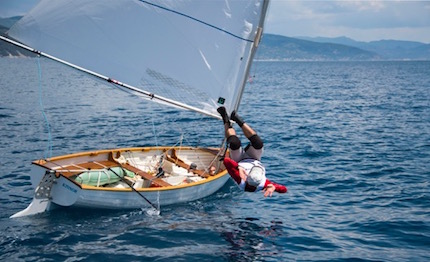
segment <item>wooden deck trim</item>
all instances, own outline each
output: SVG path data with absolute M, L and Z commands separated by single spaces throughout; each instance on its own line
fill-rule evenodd
M 129 164 L 128 162 L 124 163 L 120 163 L 117 159 L 121 156 L 121 152 L 117 151 L 111 151 L 109 154 L 109 159 L 114 162 L 119 166 L 129 170 L 142 177 L 146 180 L 152 181 L 150 186 L 154 186 L 163 187 L 171 186 L 172 185 L 168 183 L 160 178 L 157 178 L 150 174 L 136 167 Z
M 203 170 L 194 169 L 190 170 L 189 170 L 190 166 L 190 165 L 187 164 L 181 159 L 176 155 L 176 150 L 174 149 L 172 149 L 165 152 L 165 159 L 170 162 L 178 166 L 190 171 L 200 176 L 201 177 L 206 178 L 210 176 L 209 173 Z M 170 156 L 168 153 L 170 150 L 172 153 Z
M 152 175 L 131 165 L 127 163 L 125 164 L 121 164 L 122 167 L 133 172 L 142 177 L 146 180 L 150 180 L 152 183 L 161 187 L 165 187 L 170 186 L 172 185 L 168 183 L 160 178 L 156 178 Z

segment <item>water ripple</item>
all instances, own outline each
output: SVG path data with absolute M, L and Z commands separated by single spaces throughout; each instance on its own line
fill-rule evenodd
M 270 179 L 288 186 L 289 193 L 285 195 L 276 194 L 271 198 L 264 198 L 261 193 L 242 193 L 231 180 L 223 189 L 208 198 L 180 205 L 164 207 L 160 216 L 149 214 L 145 208 L 129 211 L 111 211 L 65 208 L 27 218 L 9 219 L 10 215 L 26 207 L 34 195 L 28 175 L 31 161 L 43 157 L 46 152 L 48 139 L 38 103 L 37 78 L 33 59 L 2 59 L 0 65 L 8 70 L 0 72 L 0 83 L 4 96 L 0 96 L 0 143 L 2 171 L 0 178 L 0 231 L 0 261 L 80 261 L 117 260 L 138 261 L 146 260 L 203 261 L 428 261 L 430 257 L 429 173 L 430 167 L 430 103 L 428 62 L 408 62 L 258 63 L 259 72 L 243 96 L 240 114 L 264 137 L 266 150 L 263 159 Z M 42 59 L 45 77 L 43 83 L 45 107 L 51 127 L 54 155 L 96 149 L 160 144 L 174 145 L 182 139 L 185 144 L 217 146 L 223 139 L 223 125 L 217 120 L 145 102 L 64 67 Z

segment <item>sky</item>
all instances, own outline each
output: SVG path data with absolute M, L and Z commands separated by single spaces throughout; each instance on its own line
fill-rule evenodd
M 318 36 L 327 37 L 334 37 L 345 36 L 358 41 L 371 41 L 384 39 L 417 41 L 426 43 L 430 43 L 430 1 L 355 1 L 350 0 L 346 1 L 311 1 L 305 0 L 299 1 L 277 0 L 272 0 L 266 21 L 265 32 L 283 35 L 292 37 L 299 36 L 307 36 L 314 37 Z
M 296 1 L 284 0 L 272 0 L 269 9 L 266 19 L 265 33 L 269 33 L 293 37 L 301 36 L 314 37 L 336 37 L 345 36 L 358 41 L 373 41 L 385 39 L 415 41 L 426 43 L 430 43 L 430 1 L 397 1 L 377 0 L 355 1 L 351 0 L 337 1 L 319 0 L 315 1 L 305 0 Z M 0 17 L 7 17 L 24 14 L 39 0 L 0 0 Z

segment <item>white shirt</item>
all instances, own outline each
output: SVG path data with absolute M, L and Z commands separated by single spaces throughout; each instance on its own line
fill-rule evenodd
M 261 167 L 264 171 L 264 175 L 265 173 L 265 169 L 263 165 L 262 165 L 260 161 L 253 159 L 246 159 L 242 160 L 238 163 L 239 167 L 244 169 L 246 172 L 248 174 L 252 168 L 256 165 Z M 257 188 L 255 192 L 260 190 L 263 189 L 266 181 L 266 178 L 264 178 L 262 182 L 257 186 Z M 239 185 L 240 189 L 243 190 L 244 190 L 246 185 L 246 181 L 242 179 L 241 178 L 241 182 Z

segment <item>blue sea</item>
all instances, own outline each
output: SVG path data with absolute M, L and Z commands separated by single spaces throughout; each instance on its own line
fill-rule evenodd
M 142 201 L 142 209 L 114 211 L 64 208 L 29 217 L 10 219 L 11 215 L 23 209 L 31 202 L 33 190 L 28 176 L 32 160 L 68 153 L 98 149 L 155 145 L 174 145 L 178 143 L 195 146 L 219 146 L 223 137 L 223 127 L 221 121 L 149 102 L 105 84 L 76 71 L 42 58 L 0 58 L 0 210 L 0 261 L 395 261 L 430 261 L 430 62 L 255 62 L 238 112 L 265 140 L 264 161 L 269 179 L 288 186 L 288 193 L 266 198 L 261 193 L 242 193 L 231 180 L 215 194 L 197 201 L 162 208 L 160 215 L 150 214 L 146 203 Z

